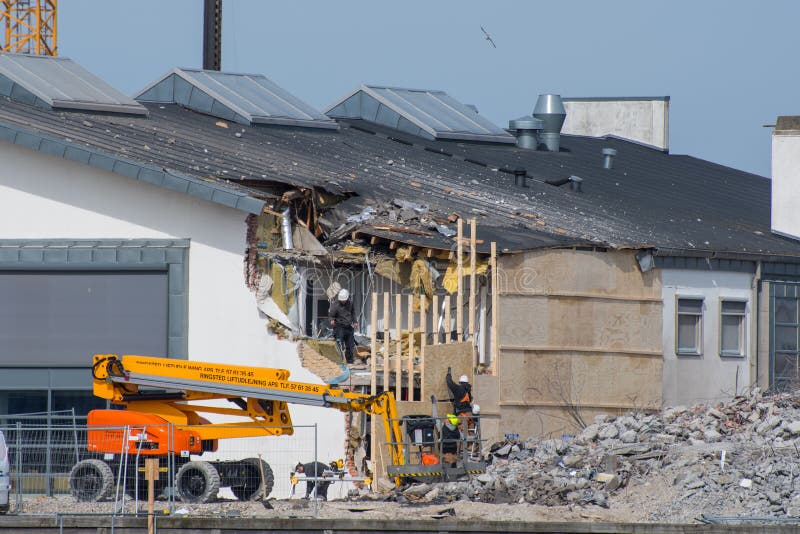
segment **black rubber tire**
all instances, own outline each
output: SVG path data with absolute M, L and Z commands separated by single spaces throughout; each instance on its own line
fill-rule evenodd
M 93 459 L 88 459 L 77 463 L 71 470 L 69 476 L 69 482 L 70 492 L 78 501 L 85 502 L 97 502 L 107 498 L 111 495 L 114 485 L 114 476 L 112 471 L 108 464 L 101 460 Z
M 177 471 L 175 484 L 177 493 L 181 500 L 186 503 L 206 503 L 216 499 L 220 486 L 220 478 L 219 474 L 214 466 L 208 462 L 202 461 L 193 461 L 185 464 Z
M 268 497 L 273 488 L 274 482 L 274 476 L 271 467 L 263 460 L 256 458 L 248 458 L 241 461 L 238 470 L 240 472 L 239 479 L 241 483 L 231 484 L 231 489 L 234 495 L 241 501 L 255 501 L 259 499 Z M 259 462 L 263 468 L 264 474 L 264 484 L 262 484 L 261 471 L 259 467 Z

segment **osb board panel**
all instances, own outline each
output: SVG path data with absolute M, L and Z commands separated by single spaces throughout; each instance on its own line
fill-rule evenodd
M 391 463 L 391 457 L 385 436 L 385 431 L 382 417 L 377 417 L 376 431 L 377 435 L 372 437 L 371 447 L 374 461 L 376 466 L 375 473 L 379 476 L 386 476 L 386 466 Z M 428 415 L 432 414 L 432 406 L 430 401 L 400 401 L 396 403 L 399 419 L 406 415 Z
M 501 292 L 518 294 L 567 293 L 573 292 L 606 295 L 661 298 L 660 270 L 654 269 L 643 274 L 640 270 L 634 252 L 622 251 L 597 252 L 593 251 L 559 250 L 543 250 L 502 256 L 498 258 L 499 287 Z
M 500 402 L 517 402 L 529 405 L 545 403 L 597 406 L 622 406 L 632 408 L 657 408 L 661 407 L 662 375 L 662 358 L 654 357 L 608 353 L 588 353 L 517 351 L 502 351 L 499 358 Z
M 534 347 L 570 348 L 581 347 L 604 350 L 653 351 L 662 352 L 662 302 L 636 302 L 612 300 L 599 300 L 576 297 L 559 297 L 504 295 L 499 299 L 499 345 Z
M 474 376 L 473 391 L 474 402 L 480 406 L 482 414 L 486 415 L 499 413 L 499 406 L 498 402 L 499 396 L 499 377 L 491 375 L 478 375 Z
M 447 387 L 445 378 L 448 366 L 452 368 L 453 381 L 457 381 L 461 375 L 466 375 L 473 384 L 473 346 L 469 343 L 450 343 L 452 344 L 426 345 L 425 352 L 425 372 L 423 377 L 425 394 L 428 398 L 434 394 L 438 400 L 451 399 L 451 393 Z

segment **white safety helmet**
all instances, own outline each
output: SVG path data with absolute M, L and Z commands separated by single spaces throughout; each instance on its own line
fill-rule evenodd
M 459 382 L 462 383 L 469 383 L 468 377 L 465 375 L 461 375 L 459 379 Z
M 348 301 L 350 294 L 348 290 L 343 288 L 339 291 L 338 296 L 338 300 L 342 302 Z
M 473 415 L 477 415 L 476 416 L 480 414 L 480 406 L 477 404 L 473 404 L 472 409 L 472 410 Z

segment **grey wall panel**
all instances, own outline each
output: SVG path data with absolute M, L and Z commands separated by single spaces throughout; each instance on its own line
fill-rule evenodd
M 149 355 L 167 355 L 168 299 L 168 279 L 166 271 L 157 271 L 44 271 L 28 272 L 10 271 L 0 272 L 0 366 L 41 365 L 85 366 L 94 353 L 135 353 Z

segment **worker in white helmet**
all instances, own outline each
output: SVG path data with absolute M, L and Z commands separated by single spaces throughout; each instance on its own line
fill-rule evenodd
M 472 393 L 472 388 L 466 375 L 461 375 L 457 384 L 453 381 L 451 373 L 451 368 L 448 367 L 446 378 L 447 385 L 453 396 L 453 409 L 455 414 L 459 416 L 464 424 L 471 425 L 472 407 L 473 398 Z M 464 429 L 462 424 L 462 431 Z
M 329 318 L 331 326 L 334 328 L 334 334 L 336 338 L 344 347 L 344 354 L 347 364 L 353 364 L 355 349 L 356 344 L 354 336 L 354 331 L 358 326 L 353 304 L 348 290 L 343 288 L 339 292 L 336 299 L 331 305 L 329 311 Z

